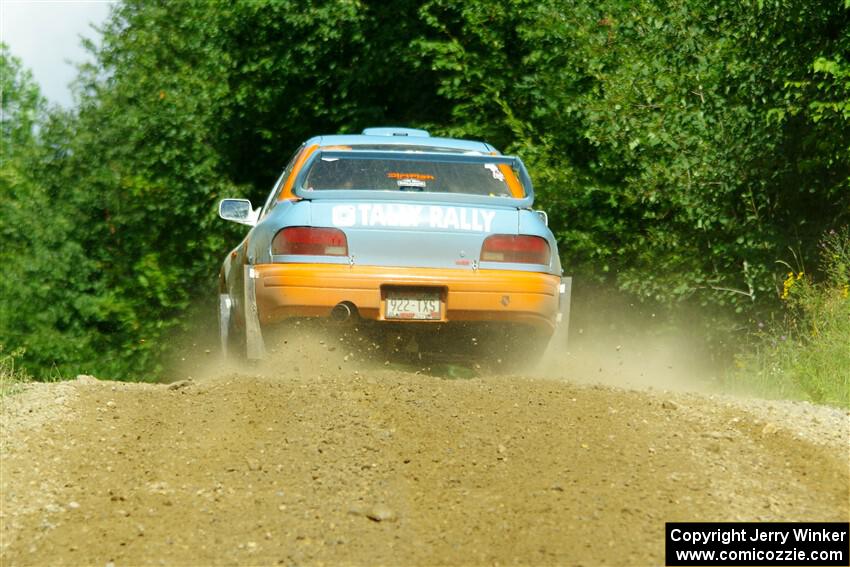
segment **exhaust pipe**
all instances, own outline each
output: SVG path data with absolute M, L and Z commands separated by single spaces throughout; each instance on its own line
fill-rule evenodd
M 350 319 L 353 313 L 353 305 L 348 302 L 342 302 L 333 307 L 330 315 L 333 320 L 340 323 L 347 321 Z

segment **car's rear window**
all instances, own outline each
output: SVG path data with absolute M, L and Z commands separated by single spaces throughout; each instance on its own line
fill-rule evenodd
M 304 189 L 308 191 L 347 190 L 399 191 L 420 192 L 455 193 L 489 196 L 521 196 L 522 190 L 512 169 L 506 164 L 449 162 L 430 160 L 379 158 L 349 158 L 323 157 L 314 162 L 303 183 Z

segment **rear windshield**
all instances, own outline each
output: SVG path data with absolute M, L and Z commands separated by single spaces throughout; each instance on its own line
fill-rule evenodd
M 303 186 L 307 191 L 346 190 L 400 191 L 417 192 L 456 193 L 489 196 L 521 197 L 523 193 L 510 166 L 504 164 L 444 162 L 430 160 L 342 158 L 323 157 L 314 163 L 305 178 Z

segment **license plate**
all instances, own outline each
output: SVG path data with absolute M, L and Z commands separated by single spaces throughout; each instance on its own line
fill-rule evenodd
M 443 313 L 439 291 L 407 290 L 388 290 L 386 296 L 386 311 L 385 318 L 390 319 L 419 320 L 440 320 Z

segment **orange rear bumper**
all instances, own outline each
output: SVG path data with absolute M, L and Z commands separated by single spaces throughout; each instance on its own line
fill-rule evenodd
M 467 270 L 357 266 L 334 264 L 265 264 L 253 266 L 257 274 L 256 293 L 259 317 L 262 324 L 271 324 L 290 317 L 328 317 L 334 306 L 342 302 L 352 302 L 357 308 L 362 318 L 385 321 L 385 292 L 388 287 L 421 287 L 438 288 L 445 305 L 440 322 L 465 321 L 500 321 L 527 324 L 553 332 L 558 311 L 560 278 L 550 274 L 501 270 Z

